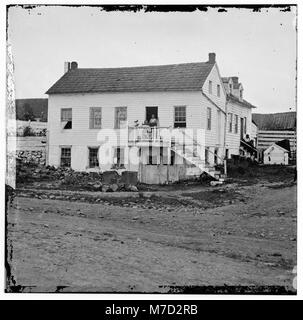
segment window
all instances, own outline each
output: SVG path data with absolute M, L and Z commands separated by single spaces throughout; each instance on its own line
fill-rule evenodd
M 72 108 L 62 108 L 61 111 L 61 122 L 63 125 L 63 129 L 72 129 Z
M 71 148 L 69 147 L 62 147 L 61 149 L 61 153 L 60 166 L 65 167 L 71 167 Z
M 99 149 L 98 147 L 89 147 L 89 168 L 92 168 L 99 167 L 98 153 Z
M 127 107 L 116 107 L 115 110 L 115 128 L 118 129 L 126 128 L 127 124 Z
M 174 123 L 174 127 L 186 127 L 186 107 L 184 106 L 176 106 L 174 112 L 175 112 Z
M 244 130 L 245 135 L 247 132 L 247 119 L 248 118 L 244 117 L 244 129 L 243 127 Z
M 231 94 L 232 92 L 232 84 L 229 84 L 229 88 Z
M 217 88 L 217 96 L 220 97 L 220 86 L 218 83 Z
M 114 149 L 114 167 L 119 168 L 123 168 L 125 167 L 124 154 L 125 151 L 124 148 L 118 147 Z
M 229 122 L 229 132 L 232 132 L 232 120 L 233 114 L 231 113 L 228 114 Z
M 209 81 L 209 94 L 212 94 L 212 81 Z
M 242 100 L 243 96 L 243 90 L 241 88 L 240 93 L 240 97 Z
M 207 130 L 211 130 L 211 109 L 209 106 L 207 109 Z
M 235 133 L 238 133 L 238 115 L 235 115 Z
M 90 129 L 101 129 L 102 115 L 101 107 L 91 107 L 90 109 L 89 126 Z
M 209 164 L 209 149 L 207 146 L 205 149 L 205 164 Z

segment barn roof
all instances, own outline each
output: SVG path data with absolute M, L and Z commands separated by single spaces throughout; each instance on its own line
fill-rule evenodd
M 161 91 L 193 91 L 200 90 L 213 67 L 215 63 L 207 62 L 191 63 L 162 65 L 133 67 L 111 68 L 94 68 L 90 69 L 84 68 L 78 68 L 70 70 L 61 77 L 45 94 L 81 93 L 120 92 L 138 92 Z
M 283 112 L 285 113 L 263 114 L 252 114 L 252 118 L 253 120 L 257 125 L 259 130 L 294 130 L 296 127 L 296 112 Z

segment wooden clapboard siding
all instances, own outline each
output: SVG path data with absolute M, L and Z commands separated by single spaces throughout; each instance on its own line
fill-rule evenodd
M 290 142 L 290 147 L 292 151 L 296 150 L 296 133 L 297 132 L 288 130 L 286 131 L 281 130 L 279 131 L 275 131 L 271 130 L 269 131 L 263 130 L 259 130 L 258 133 L 258 148 L 262 149 L 266 149 L 267 148 L 274 143 L 279 141 L 281 140 L 288 139 Z

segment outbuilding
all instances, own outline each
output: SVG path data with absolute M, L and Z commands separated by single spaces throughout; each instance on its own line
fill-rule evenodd
M 267 148 L 264 152 L 264 164 L 271 164 L 288 165 L 289 157 L 289 150 L 287 150 L 287 148 L 281 146 L 277 143 L 273 143 L 272 145 Z

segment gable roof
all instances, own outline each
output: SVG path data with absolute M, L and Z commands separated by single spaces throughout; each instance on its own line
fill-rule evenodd
M 271 148 L 276 147 L 281 150 L 285 152 L 283 153 L 288 152 L 290 151 L 281 146 L 276 142 L 277 143 L 274 143 L 264 150 L 265 155 L 266 154 L 270 152 L 271 150 L 272 152 Z
M 281 147 L 289 152 L 291 151 L 290 148 L 290 141 L 287 139 L 283 139 L 285 140 L 281 140 L 277 142 L 275 142 L 275 144 Z
M 138 92 L 161 91 L 192 91 L 201 90 L 203 85 L 215 63 L 205 62 L 199 62 L 197 63 L 191 63 L 164 65 L 135 67 L 109 68 L 100 68 L 94 69 L 79 68 L 71 70 L 64 74 L 45 94 L 81 93 L 123 92 Z
M 227 93 L 227 100 L 233 102 L 235 102 L 249 108 L 255 108 L 257 107 L 251 104 L 247 101 L 245 99 L 241 99 L 234 95 L 229 93 L 228 95 Z
M 253 120 L 257 125 L 259 130 L 294 130 L 296 127 L 296 112 L 283 112 L 285 113 L 263 114 L 259 114 L 255 113 L 251 115 Z

